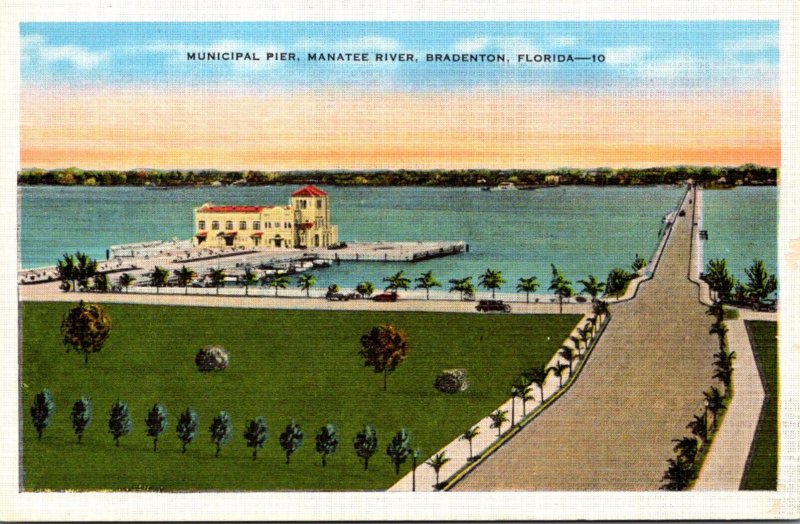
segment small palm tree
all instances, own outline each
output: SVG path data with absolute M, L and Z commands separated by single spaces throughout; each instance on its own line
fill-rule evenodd
M 280 276 L 274 276 L 269 282 L 269 287 L 273 287 L 275 290 L 275 297 L 278 297 L 278 289 L 284 289 L 288 286 L 290 282 L 288 277 L 282 275 Z
M 158 293 L 160 288 L 166 286 L 169 275 L 169 271 L 163 267 L 155 266 L 150 275 L 151 279 L 151 284 L 156 287 Z
M 224 269 L 218 268 L 211 268 L 209 271 L 208 276 L 216 289 L 216 294 L 219 295 L 219 290 L 224 284 L 226 276 Z
M 590 295 L 592 299 L 592 303 L 596 301 L 598 295 L 600 295 L 605 289 L 605 283 L 597 280 L 597 278 L 593 275 L 589 275 L 588 279 L 584 280 L 580 280 L 577 282 L 583 285 L 582 293 L 586 293 Z
M 592 337 L 591 326 L 589 326 L 582 328 L 584 329 L 578 328 L 578 335 L 580 339 L 584 345 L 584 349 L 588 350 L 588 344 Z
M 702 392 L 705 398 L 706 407 L 708 411 L 712 416 L 711 429 L 716 431 L 718 415 L 725 409 L 724 401 L 724 397 L 716 387 L 711 386 L 710 391 L 706 392 Z
M 196 272 L 189 268 L 184 265 L 180 270 L 175 270 L 174 273 L 177 278 L 178 282 L 180 286 L 185 288 L 185 294 L 188 294 L 188 287 L 190 284 L 197 276 Z
M 59 278 L 64 282 L 65 290 L 69 290 L 67 288 L 74 290 L 76 289 L 75 282 L 77 278 L 77 263 L 74 256 L 69 254 L 65 253 L 62 259 L 57 262 L 57 270 Z
M 126 292 L 128 292 L 128 289 L 131 284 L 136 281 L 136 278 L 131 275 L 127 273 L 122 273 L 119 278 L 118 282 L 121 287 L 125 288 Z
M 714 362 L 715 370 L 713 377 L 721 381 L 725 387 L 725 396 L 727 397 L 730 393 L 730 389 L 732 380 L 733 368 L 733 362 L 736 357 L 736 351 L 728 352 L 723 349 L 716 353 Z
M 559 352 L 559 356 L 564 359 L 567 363 L 569 368 L 569 375 L 571 378 L 573 370 L 572 363 L 577 357 L 575 349 L 571 347 L 567 346 L 562 346 Z
M 259 282 L 259 278 L 255 271 L 249 266 L 246 266 L 242 281 L 245 287 L 245 293 L 247 297 L 249 294 L 249 287 L 258 283 Z
M 391 290 L 396 293 L 397 291 L 401 290 L 408 290 L 412 281 L 409 278 L 404 276 L 404 271 L 401 270 L 397 273 L 391 276 L 383 278 L 383 281 L 388 283 L 385 289 L 387 291 Z
M 488 269 L 480 276 L 479 283 L 480 286 L 492 291 L 492 297 L 494 300 L 495 296 L 496 290 L 501 288 L 502 284 L 508 282 L 502 276 L 502 271 Z
M 566 279 L 556 267 L 555 265 L 551 264 L 552 270 L 552 276 L 551 283 L 548 289 L 552 291 L 557 295 L 559 302 L 559 312 L 563 314 L 563 299 L 573 296 L 572 283 Z
M 532 367 L 523 373 L 524 378 L 531 384 L 535 384 L 540 390 L 540 400 L 542 404 L 544 400 L 543 395 L 543 387 L 549 372 L 543 364 L 541 365 Z
M 682 491 L 687 489 L 691 483 L 697 476 L 697 466 L 679 457 L 676 459 L 668 459 L 669 466 L 662 479 L 668 482 L 663 485 L 661 489 L 669 491 Z
M 421 276 L 415 279 L 416 284 L 415 288 L 420 289 L 426 289 L 426 299 L 429 300 L 429 293 L 431 288 L 436 287 L 442 287 L 439 281 L 434 278 L 432 270 L 421 274 Z
M 368 281 L 360 282 L 356 287 L 356 291 L 364 298 L 371 296 L 375 292 L 375 288 L 374 284 Z
M 447 457 L 444 451 L 440 453 L 433 456 L 426 464 L 433 468 L 435 472 L 436 478 L 436 483 L 435 485 L 438 489 L 439 483 L 440 485 L 439 478 L 440 471 L 445 464 L 451 460 Z
M 692 433 L 694 435 L 700 438 L 703 444 L 706 444 L 708 441 L 708 429 L 707 418 L 705 414 L 701 415 L 694 415 L 692 421 L 686 426 Z
M 464 440 L 468 441 L 469 447 L 469 453 L 468 460 L 472 459 L 473 455 L 472 440 L 480 434 L 480 429 L 478 426 L 474 426 L 463 433 L 459 438 L 460 440 Z
M 501 434 L 501 428 L 503 424 L 508 421 L 507 412 L 508 411 L 499 409 L 489 415 L 492 421 L 490 425 L 491 428 L 496 428 L 498 432 L 498 439 Z
M 563 375 L 566 370 L 571 368 L 569 365 L 559 361 L 548 369 L 553 372 L 559 379 L 559 390 L 563 385 Z
M 460 298 L 463 302 L 466 296 L 474 296 L 475 291 L 475 287 L 472 281 L 472 276 L 459 279 L 452 279 L 448 281 L 452 286 L 449 291 L 450 292 L 456 291 L 460 293 Z
M 678 456 L 684 458 L 687 462 L 694 463 L 698 450 L 698 442 L 696 438 L 692 437 L 683 437 L 680 439 L 673 439 L 673 442 L 675 442 L 674 451 L 680 455 Z
M 311 274 L 304 274 L 299 277 L 298 276 L 297 285 L 301 290 L 305 291 L 308 297 L 310 297 L 310 289 L 318 282 L 315 276 Z
M 596 321 L 602 321 L 605 316 L 609 314 L 608 303 L 605 301 L 596 301 L 593 305 L 593 312 L 595 316 Z
M 519 279 L 519 283 L 517 286 L 517 292 L 526 292 L 526 303 L 530 303 L 529 302 L 530 293 L 534 293 L 539 287 L 539 283 L 537 277 L 533 276 L 534 277 L 523 278 L 525 277 Z

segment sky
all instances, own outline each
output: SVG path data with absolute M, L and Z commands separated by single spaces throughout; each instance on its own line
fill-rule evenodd
M 778 86 L 778 22 L 722 22 L 592 22 L 394 23 L 28 23 L 20 25 L 21 81 L 21 162 L 23 167 L 215 169 L 338 169 L 531 168 L 669 165 L 735 165 L 752 162 L 775 166 L 780 164 L 780 108 Z M 427 54 L 503 54 L 505 63 L 439 63 L 425 61 Z M 248 51 L 263 58 L 259 61 L 187 61 L 187 52 Z M 370 53 L 370 62 L 316 62 L 307 60 L 307 53 Z M 549 55 L 605 58 L 565 63 L 519 62 L 518 56 Z M 374 53 L 414 54 L 417 62 L 374 62 Z M 266 61 L 267 53 L 294 52 L 297 61 Z

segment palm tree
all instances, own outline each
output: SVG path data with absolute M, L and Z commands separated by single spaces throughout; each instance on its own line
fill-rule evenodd
M 492 422 L 490 425 L 491 428 L 496 428 L 498 431 L 498 438 L 500 437 L 502 424 L 508 421 L 507 411 L 498 409 L 490 415 Z
M 288 286 L 290 282 L 287 276 L 282 275 L 278 276 L 276 274 L 269 282 L 268 286 L 275 288 L 275 295 L 277 298 L 279 289 L 284 289 Z
M 127 273 L 122 273 L 118 280 L 119 285 L 125 288 L 126 292 L 128 292 L 128 289 L 131 284 L 136 281 L 136 278 L 131 275 Z
M 188 294 L 188 286 L 197 276 L 196 272 L 189 268 L 184 265 L 180 270 L 175 270 L 174 273 L 178 280 L 178 283 L 180 286 L 185 288 L 185 294 Z
M 360 282 L 356 287 L 356 291 L 364 298 L 371 296 L 375 292 L 375 288 L 374 284 L 368 281 Z
M 435 278 L 432 271 L 428 271 L 421 274 L 422 275 L 414 280 L 418 283 L 415 287 L 417 289 L 421 288 L 426 290 L 426 299 L 429 300 L 429 292 L 431 288 L 436 287 L 441 287 L 441 284 Z
M 692 437 L 683 437 L 680 439 L 673 439 L 672 441 L 676 443 L 673 450 L 677 453 L 689 463 L 694 463 L 698 450 L 698 443 L 696 438 Z
M 526 292 L 526 303 L 529 303 L 529 299 L 530 293 L 534 293 L 538 289 L 539 285 L 537 277 L 533 276 L 534 277 L 524 278 L 524 277 L 519 279 L 519 283 L 517 286 L 517 292 Z
M 167 284 L 167 280 L 169 276 L 169 271 L 163 267 L 155 266 L 150 275 L 151 280 L 151 284 L 156 287 L 158 293 L 161 287 L 163 287 Z
M 577 329 L 580 340 L 584 343 L 584 349 L 588 349 L 588 343 L 592 337 L 591 330 L 591 326 L 587 325 L 583 329 L 579 328 Z
M 86 288 L 88 287 L 88 281 L 97 274 L 97 261 L 90 258 L 87 253 L 77 252 L 76 255 L 77 262 L 76 271 L 76 275 L 79 287 Z
M 464 440 L 468 441 L 469 447 L 469 455 L 467 460 L 471 460 L 473 456 L 473 452 L 472 443 L 473 439 L 480 434 L 480 429 L 478 426 L 474 426 L 463 433 L 459 438 L 460 440 Z
M 569 375 L 571 378 L 573 370 L 572 364 L 576 357 L 576 351 L 574 348 L 567 346 L 562 346 L 559 352 L 559 356 L 564 359 L 567 363 L 569 368 Z
M 563 385 L 563 373 L 568 369 L 570 369 L 570 365 L 557 361 L 557 363 L 547 369 L 553 372 L 559 379 L 559 390 Z
M 530 400 L 530 393 L 531 391 L 530 386 L 521 381 L 520 382 L 516 382 L 512 385 L 511 390 L 512 403 L 511 406 L 511 425 L 513 426 L 515 423 L 515 402 L 518 397 L 525 403 L 526 401 L 525 397 L 528 396 Z
M 584 280 L 580 280 L 577 282 L 583 285 L 582 293 L 586 293 L 590 295 L 592 299 L 592 303 L 596 301 L 598 295 L 600 295 L 605 289 L 605 283 L 597 280 L 597 278 L 593 275 L 589 275 L 588 279 Z
M 662 479 L 668 482 L 663 485 L 661 489 L 669 491 L 682 491 L 687 489 L 692 481 L 697 477 L 697 466 L 681 458 L 667 460 L 669 465 Z
M 692 421 L 686 426 L 692 433 L 694 435 L 700 438 L 703 444 L 706 444 L 708 441 L 708 431 L 707 418 L 705 414 L 701 415 L 694 415 Z
M 730 388 L 732 379 L 733 367 L 733 362 L 736 357 L 736 352 L 727 352 L 723 349 L 716 353 L 714 362 L 715 370 L 713 377 L 721 381 L 725 387 L 725 396 L 727 397 L 730 393 Z
M 501 288 L 502 284 L 507 282 L 502 276 L 502 271 L 493 270 L 488 268 L 479 278 L 479 285 L 484 288 L 492 291 L 492 297 L 494 300 L 495 296 L 496 290 Z
M 563 299 L 573 296 L 572 283 L 566 279 L 556 267 L 555 265 L 551 264 L 552 270 L 552 276 L 551 283 L 548 289 L 554 292 L 558 296 L 559 304 L 559 312 L 563 313 Z
M 543 395 L 543 386 L 549 372 L 544 365 L 532 367 L 523 373 L 524 378 L 530 383 L 536 385 L 540 390 L 540 401 L 542 404 L 544 400 Z
M 259 278 L 257 274 L 250 266 L 246 266 L 242 282 L 245 287 L 245 293 L 247 297 L 249 294 L 249 287 L 258 283 L 259 282 Z
M 451 459 L 447 457 L 444 451 L 443 452 L 435 455 L 425 463 L 434 469 L 436 477 L 436 482 L 435 486 L 438 488 L 439 484 L 439 476 L 441 468 Z
M 397 273 L 389 277 L 384 277 L 383 281 L 389 283 L 384 290 L 390 290 L 396 293 L 399 290 L 408 290 L 412 281 L 409 278 L 404 276 L 404 271 L 402 270 Z
M 219 290 L 224 284 L 226 276 L 224 269 L 218 268 L 211 268 L 209 271 L 208 276 L 216 289 L 216 294 L 219 295 Z
M 448 281 L 452 286 L 449 291 L 450 292 L 456 291 L 460 293 L 460 298 L 463 302 L 465 294 L 470 295 L 474 295 L 475 291 L 475 287 L 472 281 L 472 276 L 459 279 L 452 279 Z
M 301 290 L 305 291 L 308 297 L 310 297 L 310 289 L 318 282 L 315 276 L 311 274 L 304 274 L 299 276 L 297 281 L 297 285 Z
M 712 414 L 711 430 L 716 430 L 718 416 L 725 408 L 724 401 L 724 397 L 716 387 L 711 386 L 710 391 L 703 393 L 707 410 Z
M 77 275 L 77 264 L 74 256 L 67 253 L 65 253 L 62 259 L 57 262 L 57 270 L 59 278 L 64 282 L 65 290 L 69 290 L 70 286 L 72 290 L 76 290 L 75 282 Z
M 602 321 L 605 316 L 609 314 L 608 303 L 605 301 L 599 300 L 601 301 L 596 301 L 593 305 L 593 312 L 597 320 Z
M 106 292 L 109 290 L 110 286 L 108 275 L 104 273 L 97 273 L 93 278 L 93 286 L 94 290 L 101 292 Z

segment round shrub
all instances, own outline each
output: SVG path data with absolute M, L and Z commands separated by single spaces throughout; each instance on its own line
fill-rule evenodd
M 195 359 L 196 364 L 199 370 L 204 372 L 213 371 L 221 371 L 228 367 L 229 361 L 229 353 L 225 348 L 218 346 L 206 346 L 199 351 Z
M 467 374 L 465 369 L 451 369 L 449 370 L 444 370 L 436 378 L 434 385 L 436 389 L 442 392 L 451 394 L 466 390 L 468 387 Z

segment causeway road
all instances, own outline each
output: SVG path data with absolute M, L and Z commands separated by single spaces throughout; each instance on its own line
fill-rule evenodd
M 686 279 L 690 262 L 693 209 L 691 193 L 683 202 L 685 216 L 676 218 L 675 228 L 663 254 L 653 279 L 642 284 L 634 300 L 611 306 L 613 318 L 579 379 L 563 397 L 456 485 L 454 491 L 511 491 L 515 490 L 576 491 L 651 491 L 660 488 L 668 459 L 674 457 L 672 440 L 689 434 L 686 426 L 695 414 L 703 414 L 703 391 L 719 383 L 713 379 L 713 354 L 718 348 L 717 338 L 708 332 L 713 320 L 706 313 L 707 308 L 698 302 L 698 286 Z

